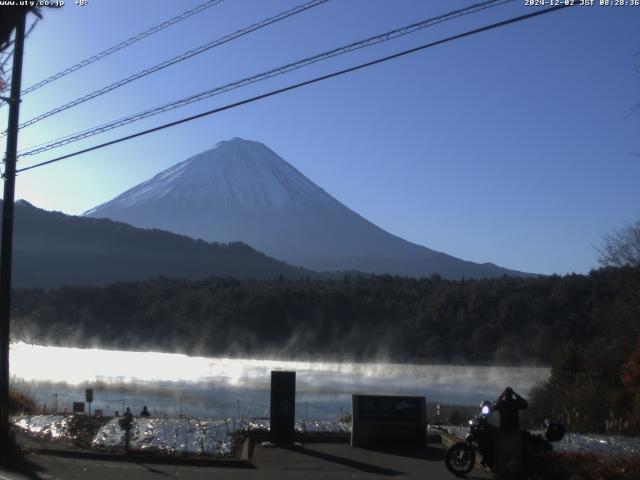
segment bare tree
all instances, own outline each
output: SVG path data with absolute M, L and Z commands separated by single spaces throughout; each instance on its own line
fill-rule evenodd
M 23 16 L 32 13 L 37 17 L 32 23 L 29 29 L 25 34 L 25 38 L 29 36 L 42 16 L 40 8 L 23 6 L 13 6 L 2 9 L 0 6 L 0 94 L 9 90 L 11 81 L 8 77 L 9 69 L 8 64 L 13 55 L 13 51 L 8 51 L 15 41 L 10 38 L 16 26 Z
M 622 269 L 624 282 L 623 288 L 629 298 L 633 314 L 636 319 L 640 316 L 640 220 L 630 224 L 603 237 L 603 243 L 599 250 L 599 262 L 602 267 L 613 267 Z
M 636 69 L 636 73 L 638 74 L 638 79 L 640 82 L 640 50 L 634 54 L 636 61 L 635 65 Z M 627 117 L 628 118 L 634 114 L 640 112 L 640 99 L 631 109 Z M 631 152 L 631 154 L 636 156 L 640 156 L 640 152 Z
M 599 250 L 600 255 L 599 262 L 603 267 L 640 267 L 640 221 L 630 224 L 619 230 L 615 230 L 611 233 L 604 236 L 602 246 Z
M 638 78 L 640 81 L 640 49 L 639 51 L 635 53 L 636 62 L 635 65 L 637 75 L 638 73 Z M 640 112 L 640 99 L 631 109 L 629 116 L 633 115 L 632 114 Z

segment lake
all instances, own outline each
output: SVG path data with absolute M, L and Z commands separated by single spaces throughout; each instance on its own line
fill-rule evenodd
M 13 385 L 33 396 L 41 407 L 46 405 L 47 410 L 71 411 L 73 401 L 84 401 L 84 388 L 94 388 L 93 410 L 101 409 L 106 416 L 129 406 L 136 415 L 146 404 L 153 415 L 183 415 L 219 418 L 240 418 L 269 416 L 270 372 L 274 370 L 296 371 L 296 418 L 332 419 L 351 410 L 352 393 L 414 395 L 425 396 L 428 403 L 444 403 L 464 405 L 475 405 L 486 399 L 495 399 L 505 386 L 510 386 L 525 397 L 536 383 L 549 379 L 549 368 L 519 367 L 493 367 L 375 363 L 296 362 L 265 359 L 209 358 L 166 353 L 118 351 L 40 346 L 14 342 L 10 354 L 10 371 Z

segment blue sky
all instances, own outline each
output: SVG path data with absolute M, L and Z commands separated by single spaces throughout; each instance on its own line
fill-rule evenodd
M 640 55 L 640 7 L 594 7 L 575 7 L 437 47 L 358 72 L 19 175 L 15 195 L 43 208 L 78 215 L 174 164 L 234 136 L 261 141 L 350 208 L 385 229 L 411 241 L 469 260 L 540 273 L 585 273 L 597 266 L 597 250 L 603 234 L 640 218 L 640 135 L 640 114 L 628 116 L 632 106 L 640 100 Z M 323 5 L 208 52 L 22 130 L 19 148 L 24 148 L 191 94 L 375 34 L 474 3 L 470 1 L 332 0 Z M 47 12 L 26 43 L 23 87 L 29 85 L 204 1 L 200 0 L 91 0 L 82 8 L 70 1 L 60 10 Z M 228 0 L 202 13 L 24 97 L 21 112 L 22 121 L 180 53 L 297 5 L 294 1 Z M 50 153 L 19 161 L 23 166 L 361 62 L 533 10 L 519 1 L 463 17 L 375 47 L 359 51 L 149 119 Z M 6 125 L 7 107 L 0 110 L 2 128 Z

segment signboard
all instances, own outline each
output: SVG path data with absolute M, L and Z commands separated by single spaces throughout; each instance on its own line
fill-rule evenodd
M 384 447 L 405 445 L 420 446 L 426 446 L 426 402 L 424 397 L 402 396 L 352 395 L 353 420 L 351 445 L 361 447 Z
M 421 397 L 398 397 L 376 396 L 363 396 L 357 396 L 358 405 L 354 412 L 358 411 L 358 419 L 366 421 L 399 422 L 417 422 L 421 421 L 420 403 Z
M 83 402 L 73 402 L 73 413 L 84 413 L 85 409 L 85 403 Z
M 271 442 L 279 444 L 292 444 L 294 435 L 295 411 L 295 394 L 296 372 L 276 371 L 271 371 L 271 409 L 270 422 Z

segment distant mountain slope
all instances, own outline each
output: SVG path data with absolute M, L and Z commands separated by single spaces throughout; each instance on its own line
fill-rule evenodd
M 15 287 L 55 287 L 63 285 L 102 285 L 118 281 L 142 280 L 159 276 L 188 279 L 200 279 L 212 276 L 231 277 L 240 279 L 293 278 L 317 275 L 313 272 L 290 266 L 267 256 L 242 243 L 223 245 L 194 240 L 188 237 L 158 230 L 145 230 L 109 220 L 78 217 L 42 210 L 20 200 L 15 206 L 15 223 L 13 281 Z
M 480 264 L 459 259 L 404 240 L 383 230 L 349 209 L 312 182 L 262 143 L 236 138 L 216 144 L 214 148 L 190 158 L 164 171 L 107 202 L 85 213 L 89 217 L 104 217 L 147 228 L 154 227 L 212 241 L 243 241 L 275 258 L 316 270 L 332 271 L 345 270 L 415 276 L 429 276 L 436 273 L 448 278 L 475 278 L 525 274 L 488 263 Z

